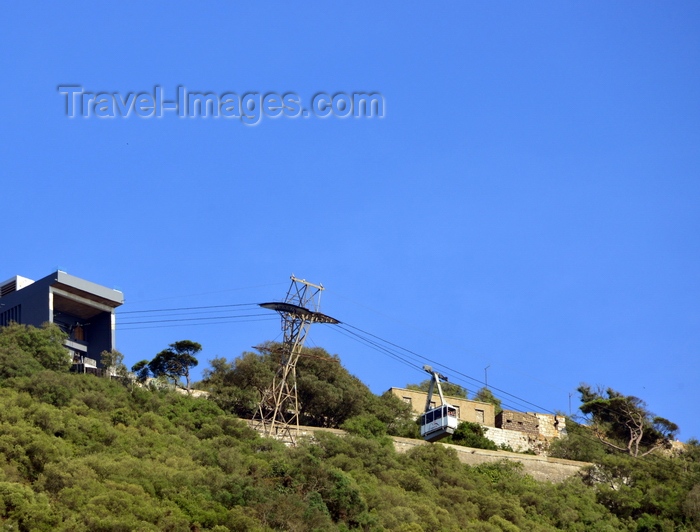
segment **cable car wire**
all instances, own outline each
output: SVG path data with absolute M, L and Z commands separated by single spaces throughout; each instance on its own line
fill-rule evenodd
M 178 318 L 166 319 L 125 322 L 124 325 L 141 324 L 157 323 L 176 322 L 199 321 L 221 319 L 233 319 L 249 317 L 257 317 L 268 316 L 268 313 L 255 313 L 253 314 L 232 315 L 226 316 L 202 316 L 190 318 Z
M 166 308 L 154 309 L 141 310 L 127 311 L 121 311 L 117 313 L 117 315 L 141 313 L 158 312 L 173 311 L 188 310 L 209 309 L 222 308 L 241 307 L 246 306 L 257 307 L 260 305 L 257 303 L 243 303 L 239 304 L 215 305 L 187 307 Z
M 225 321 L 208 322 L 186 323 L 180 323 L 160 325 L 142 325 L 139 323 L 132 324 L 137 326 L 129 326 L 118 329 L 121 331 L 127 331 L 145 329 L 165 328 L 176 327 L 182 327 L 186 326 L 188 327 L 206 325 L 217 325 L 241 323 L 272 321 L 276 318 L 263 317 L 265 318 L 249 319 L 242 319 L 238 320 L 232 319 L 228 319 Z M 227 319 L 224 317 L 218 317 L 218 319 Z
M 334 327 L 333 329 L 344 335 L 386 355 L 422 373 L 424 371 L 422 367 L 409 361 L 403 356 L 397 353 L 396 351 L 386 347 L 372 340 L 366 338 L 352 331 L 345 330 L 353 336 L 339 332 L 342 327 Z M 524 412 L 528 409 L 521 404 L 514 404 L 510 402 L 505 398 L 496 396 L 501 401 L 501 406 L 513 411 Z M 459 381 L 465 383 L 467 382 L 458 377 L 456 379 L 453 375 L 448 375 L 452 382 Z M 444 368 L 444 372 L 450 374 L 453 370 L 441 364 L 433 362 Z M 376 337 L 376 334 L 371 336 Z
M 403 364 L 416 370 L 421 371 L 420 367 L 408 361 L 376 343 L 364 338 L 357 334 L 339 327 L 338 328 L 334 328 L 338 333 L 352 339 L 384 354 Z
M 359 328 L 346 323 L 344 325 L 387 344 L 415 356 L 424 361 L 429 362 L 445 369 L 447 373 L 458 375 L 478 384 L 483 385 L 486 384 L 482 381 L 456 370 L 437 361 L 424 356 L 417 353 Z M 513 399 L 518 402 L 535 408 L 542 411 L 554 414 L 552 410 L 543 407 L 518 396 L 505 391 L 496 387 L 490 386 L 489 389 L 497 391 Z

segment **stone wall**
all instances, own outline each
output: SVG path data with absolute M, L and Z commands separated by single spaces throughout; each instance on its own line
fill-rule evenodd
M 496 428 L 489 429 L 486 433 L 486 437 L 498 445 L 505 445 L 511 447 L 514 451 L 521 452 L 531 451 L 537 454 L 547 454 L 551 441 L 566 436 L 565 418 L 561 416 L 528 412 L 524 413 L 513 411 L 503 411 L 496 416 Z
M 498 446 L 502 445 L 510 447 L 514 452 L 522 452 L 535 451 L 536 444 L 538 440 L 538 435 L 514 430 L 494 428 L 487 428 L 485 432 L 485 437 L 492 441 Z
M 564 416 L 547 414 L 529 413 L 537 417 L 539 424 L 538 430 L 539 434 L 548 439 L 553 439 L 560 438 L 564 435 L 566 435 L 566 420 Z
M 539 421 L 537 417 L 529 413 L 525 413 L 509 410 L 504 410 L 495 417 L 495 424 L 497 428 L 517 431 L 535 435 L 535 436 L 539 434 Z

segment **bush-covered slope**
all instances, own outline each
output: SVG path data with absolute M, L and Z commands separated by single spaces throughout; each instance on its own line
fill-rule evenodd
M 44 372 L 4 382 L 0 394 L 0 512 L 7 528 L 26 530 L 117 531 L 122 530 L 329 530 L 349 528 L 408 530 L 620 530 L 626 527 L 595 499 L 595 492 L 576 479 L 561 485 L 537 484 L 507 464 L 470 468 L 459 463 L 454 454 L 441 446 L 426 446 L 406 455 L 397 455 L 388 439 L 321 435 L 317 443 L 290 448 L 259 437 L 237 419 L 221 411 L 213 402 L 166 392 L 155 392 L 89 376 Z
M 574 478 L 560 484 L 537 483 L 509 462 L 471 467 L 460 464 L 454 452 L 440 445 L 422 446 L 402 456 L 395 452 L 383 421 L 388 405 L 366 397 L 343 425 L 354 433 L 345 437 L 319 433 L 315 442 L 292 448 L 261 438 L 234 415 L 223 411 L 217 402 L 98 378 L 45 369 L 53 357 L 31 364 L 31 346 L 18 350 L 0 337 L 0 357 L 25 357 L 0 379 L 0 521 L 6 530 L 108 531 L 157 530 L 173 531 L 280 530 L 525 531 L 697 530 L 700 520 L 700 448 L 691 444 L 684 455 L 641 460 L 609 453 L 576 428 L 558 452 L 573 458 L 585 455 L 599 464 L 584 478 Z M 234 405 L 245 406 L 238 398 L 237 382 L 219 381 Z M 326 389 L 324 383 L 311 381 L 308 387 Z

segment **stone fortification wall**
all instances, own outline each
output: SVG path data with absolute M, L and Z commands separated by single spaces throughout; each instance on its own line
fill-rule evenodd
M 489 428 L 486 432 L 485 436 L 498 445 L 505 445 L 511 447 L 514 451 L 521 452 L 531 451 L 537 454 L 546 454 L 552 440 L 566 436 L 565 418 L 561 416 L 528 412 L 524 413 L 512 411 L 503 411 L 496 416 L 496 428 Z
M 513 451 L 518 452 L 536 451 L 535 448 L 538 441 L 538 435 L 521 431 L 495 428 L 486 428 L 485 433 L 485 437 L 492 441 L 499 446 L 503 445 L 510 447 Z
M 510 410 L 504 410 L 496 416 L 496 427 L 502 429 L 513 430 L 531 434 L 536 436 L 538 434 L 539 422 L 538 418 L 534 415 Z
M 566 434 L 566 420 L 564 416 L 559 415 L 555 415 L 535 413 L 528 413 L 535 416 L 538 420 L 539 425 L 538 430 L 539 434 L 548 439 L 560 438 Z

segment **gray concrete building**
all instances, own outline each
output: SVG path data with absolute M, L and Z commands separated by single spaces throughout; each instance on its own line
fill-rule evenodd
M 15 276 L 0 284 L 0 326 L 6 326 L 13 322 L 39 327 L 46 322 L 56 323 L 69 336 L 65 343 L 74 361 L 74 371 L 85 372 L 93 368 L 99 368 L 100 353 L 115 349 L 115 309 L 122 304 L 124 300 L 122 292 L 87 281 L 61 271 L 57 271 L 48 276 L 36 281 L 20 276 Z

